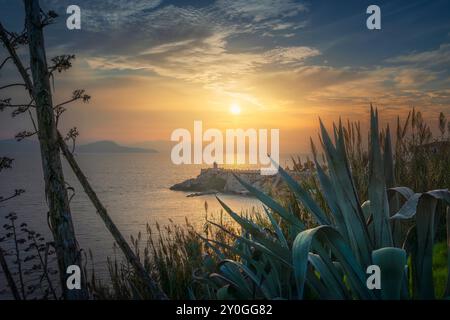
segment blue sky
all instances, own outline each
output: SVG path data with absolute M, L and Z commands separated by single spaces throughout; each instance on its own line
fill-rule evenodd
M 306 133 L 318 123 L 283 121 L 283 117 L 311 119 L 326 115 L 333 119 L 339 115 L 360 118 L 367 116 L 367 106 L 371 101 L 384 109 L 386 118 L 409 109 L 413 105 L 420 106 L 431 119 L 441 110 L 449 114 L 450 81 L 450 0 L 423 1 L 372 1 L 358 0 L 336 1 L 254 0 L 217 1 L 123 0 L 89 1 L 41 0 L 43 9 L 54 9 L 62 16 L 57 23 L 46 30 L 48 56 L 72 52 L 78 56 L 72 73 L 59 79 L 57 97 L 67 94 L 70 88 L 81 85 L 91 91 L 94 98 L 89 111 L 82 107 L 73 112 L 72 121 L 81 123 L 88 139 L 108 137 L 115 134 L 109 127 L 117 124 L 114 111 L 141 129 L 146 126 L 138 121 L 146 115 L 151 119 L 157 118 L 154 131 L 146 133 L 146 138 L 164 138 L 168 131 L 158 124 L 171 122 L 168 112 L 179 114 L 168 127 L 184 125 L 180 118 L 191 120 L 204 116 L 208 118 L 220 116 L 223 109 L 232 102 L 239 102 L 250 116 L 258 112 L 261 125 L 277 127 L 277 121 L 286 124 L 287 133 Z M 0 0 L 0 20 L 9 30 L 19 30 L 23 24 L 23 10 L 21 1 Z M 82 14 L 82 31 L 69 31 L 65 26 L 65 10 L 69 4 L 79 4 Z M 373 3 L 381 7 L 382 30 L 371 31 L 366 28 L 366 8 Z M 0 119 L 5 128 L 0 133 L 3 138 L 17 128 Z M 108 99 L 108 91 L 112 88 L 129 98 Z M 102 121 L 95 122 L 86 114 L 93 111 L 103 114 Z M 12 77 L 14 70 L 6 69 L 0 77 L 0 82 Z M 122 140 L 136 140 L 136 135 L 122 135 Z M 127 114 L 120 108 L 127 102 Z M 212 109 L 218 114 L 205 116 Z
M 41 0 L 41 7 L 48 9 L 54 9 L 65 18 L 65 9 L 70 4 L 78 4 L 88 16 L 83 16 L 83 30 L 77 33 L 69 33 L 64 27 L 64 19 L 60 19 L 60 23 L 50 31 L 51 38 L 50 45 L 72 44 L 79 47 L 86 40 L 96 39 L 102 41 L 106 38 L 116 40 L 109 32 L 122 29 L 128 31 L 146 29 L 149 33 L 166 26 L 167 37 L 149 39 L 149 43 L 170 42 L 183 36 L 187 38 L 199 37 L 213 27 L 245 27 L 247 31 L 234 36 L 237 44 L 247 41 L 256 45 L 270 46 L 299 44 L 319 48 L 329 61 L 338 65 L 355 64 L 378 64 L 380 60 L 389 56 L 433 49 L 450 40 L 450 2 L 445 0 L 425 1 L 407 1 L 401 0 L 379 1 L 352 0 L 338 1 L 277 1 L 273 0 L 233 1 L 216 1 L 198 0 L 194 1 L 146 0 L 131 1 L 117 0 L 89 1 Z M 0 0 L 0 5 L 2 22 L 12 29 L 20 29 L 23 25 L 23 7 L 21 1 Z M 382 30 L 377 32 L 368 32 L 365 27 L 366 9 L 370 4 L 378 4 L 382 11 Z M 188 25 L 189 29 L 174 31 L 179 27 Z M 170 17 L 174 19 L 164 22 L 160 20 Z M 92 43 L 88 41 L 87 46 L 92 49 Z M 158 25 L 153 21 L 156 16 Z M 280 29 L 274 30 L 277 25 Z M 249 25 L 253 25 L 253 31 Z

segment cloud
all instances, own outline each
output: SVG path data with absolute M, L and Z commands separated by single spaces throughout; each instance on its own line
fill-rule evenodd
M 287 0 L 265 1 L 218 1 L 205 7 L 180 6 L 156 4 L 142 18 L 138 12 L 128 15 L 142 19 L 137 23 L 132 19 L 124 25 L 125 30 L 105 34 L 101 48 L 91 46 L 94 40 L 84 43 L 90 46 L 84 57 L 90 68 L 97 70 L 146 70 L 164 77 L 168 77 L 199 84 L 207 88 L 233 96 L 241 96 L 255 104 L 257 99 L 253 97 L 239 83 L 243 76 L 262 71 L 266 68 L 287 69 L 303 65 L 306 59 L 321 54 L 317 49 L 299 45 L 278 45 L 276 39 L 256 45 L 245 45 L 245 39 L 264 38 L 269 32 L 272 37 L 284 38 L 286 34 L 290 37 L 305 24 L 289 22 L 285 20 L 307 10 L 300 2 Z M 100 24 L 92 24 L 92 33 L 102 32 Z M 240 36 L 239 42 L 234 40 Z
M 267 59 L 272 63 L 279 63 L 284 65 L 287 64 L 302 64 L 305 59 L 319 55 L 321 53 L 316 49 L 308 47 L 302 47 L 298 46 L 296 47 L 280 47 L 273 49 L 269 51 L 264 54 Z
M 259 106 L 269 105 L 267 99 L 261 98 L 266 91 L 277 97 L 277 103 L 272 99 L 271 103 L 295 108 L 298 104 L 359 105 L 366 105 L 370 102 L 410 105 L 437 103 L 442 106 L 449 98 L 445 91 L 450 85 L 449 65 L 450 61 L 450 44 L 443 44 L 436 49 L 399 55 L 369 66 L 330 66 L 311 59 L 322 54 L 319 49 L 299 42 L 296 37 L 308 23 L 308 8 L 303 2 L 287 0 L 218 0 L 205 6 L 169 5 L 162 1 L 137 1 L 133 7 L 122 0 L 115 1 L 109 0 L 101 4 L 90 1 L 81 3 L 87 10 L 87 33 L 78 45 L 85 49 L 84 58 L 92 70 L 147 71 L 151 75 L 197 84 L 204 88 Z M 327 53 L 324 59 L 334 58 Z M 103 15 L 96 17 L 97 13 L 105 11 Z
M 444 64 L 448 65 L 450 62 L 450 44 L 448 43 L 440 45 L 438 49 L 420 52 L 416 52 L 391 58 L 386 60 L 386 62 L 396 64 L 403 64 L 426 65 L 437 65 Z
M 73 3 L 73 1 L 61 0 L 44 0 L 42 3 L 42 7 L 54 10 L 61 14 L 65 14 L 66 9 L 69 5 L 74 4 L 78 5 L 81 9 L 83 27 L 91 31 L 99 31 L 103 32 L 112 29 L 117 29 L 122 28 L 128 25 L 132 25 L 139 22 L 145 15 L 147 13 L 161 5 L 162 0 L 134 0 L 132 4 L 128 1 L 124 0 L 105 0 L 99 1 L 79 0 Z
M 298 16 L 307 11 L 306 7 L 302 2 L 294 0 L 254 0 L 212 1 L 203 6 L 192 5 L 188 2 L 182 2 L 176 5 L 170 4 L 162 0 L 137 0 L 132 2 L 123 0 L 112 0 L 100 1 L 78 0 L 76 4 L 80 6 L 82 17 L 82 31 L 81 36 L 74 37 L 58 36 L 59 42 L 71 41 L 74 49 L 80 49 L 90 53 L 99 53 L 112 54 L 126 51 L 142 49 L 188 39 L 203 39 L 218 31 L 228 30 L 232 38 L 251 35 L 252 39 L 268 37 L 283 37 L 294 34 L 306 25 L 305 19 Z M 42 4 L 45 9 L 55 9 L 61 16 L 65 16 L 65 11 L 68 5 L 73 4 L 71 0 L 43 0 Z
M 291 17 L 307 10 L 306 6 L 298 1 L 288 0 L 236 0 L 232 1 L 226 0 L 219 0 L 215 5 L 228 16 L 234 18 L 244 18 L 253 20 L 255 22 L 276 18 L 282 18 Z
M 125 70 L 129 69 L 133 70 L 146 69 L 156 73 L 161 76 L 174 78 L 193 83 L 198 83 L 207 88 L 225 93 L 231 96 L 244 98 L 254 104 L 259 104 L 250 95 L 244 93 L 245 89 L 240 85 L 240 80 L 246 76 L 263 72 L 265 68 L 290 69 L 302 65 L 306 59 L 321 54 L 318 50 L 307 47 L 278 47 L 274 49 L 245 52 L 238 51 L 234 52 L 227 49 L 227 40 L 228 32 L 217 32 L 201 41 L 187 40 L 158 46 L 147 49 L 135 56 L 128 56 L 87 58 L 88 65 L 94 69 L 110 70 L 114 69 Z

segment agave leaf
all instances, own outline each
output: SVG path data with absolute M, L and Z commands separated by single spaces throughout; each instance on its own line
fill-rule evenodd
M 425 193 L 437 199 L 445 201 L 449 206 L 450 204 L 450 193 L 448 189 L 436 189 Z
M 271 288 L 271 292 L 278 293 L 273 297 L 282 297 L 283 293 L 288 296 L 291 296 L 290 292 L 285 292 L 284 288 L 290 288 L 292 268 L 287 269 L 280 263 L 274 259 L 267 259 L 270 265 L 270 271 L 265 273 L 267 281 Z
M 399 194 L 406 200 L 407 200 L 412 196 L 415 194 L 414 191 L 407 187 L 396 187 L 392 188 L 389 188 L 388 191 L 390 192 L 394 192 Z
M 313 266 L 316 271 L 320 274 L 320 278 L 324 283 L 329 293 L 329 298 L 335 300 L 341 300 L 349 298 L 347 291 L 343 283 L 343 279 L 340 275 L 337 269 L 332 264 L 331 268 L 327 266 L 325 261 L 323 260 L 321 256 L 317 254 L 309 253 L 308 260 Z
M 283 179 L 297 198 L 309 211 L 316 220 L 318 224 L 324 225 L 328 225 L 330 224 L 327 217 L 325 213 L 316 203 L 308 193 L 300 184 L 296 181 L 280 166 L 276 162 L 272 160 L 272 161 L 279 169 L 279 173 Z
M 410 299 L 410 290 L 409 283 L 410 275 L 409 277 L 410 269 L 408 265 L 407 265 L 404 270 L 403 276 L 404 280 L 402 284 L 401 294 L 400 298 L 401 300 L 405 300 Z M 407 260 L 408 262 L 408 258 L 407 256 Z
M 243 236 L 236 236 L 231 234 L 228 230 L 218 225 L 216 225 L 220 228 L 225 232 L 226 232 L 233 236 L 237 237 L 237 242 L 241 242 L 238 247 L 246 246 L 243 248 L 248 248 L 252 247 L 252 249 L 257 249 L 269 256 L 276 259 L 276 261 L 280 261 L 282 263 L 286 266 L 290 268 L 292 267 L 289 257 L 281 256 L 279 254 L 276 250 L 272 250 L 266 247 L 255 239 L 253 240 Z M 240 255 L 242 259 L 246 259 L 250 260 L 252 259 L 248 259 L 251 254 L 249 250 L 240 250 L 239 248 L 235 247 L 236 254 Z M 216 242 L 220 246 L 224 246 L 226 245 L 220 242 Z M 243 252 L 241 256 L 241 252 Z
M 307 282 L 306 284 L 316 293 L 319 298 L 326 300 L 332 300 L 333 298 L 329 290 L 324 284 L 322 280 L 317 276 L 315 270 L 310 266 L 307 271 Z
M 265 285 L 263 283 L 262 279 L 259 279 L 258 276 L 247 267 L 241 263 L 228 259 L 225 260 L 220 262 L 220 265 L 229 264 L 236 266 L 239 269 L 252 281 L 253 281 L 256 286 L 263 294 L 266 299 L 270 299 L 271 297 L 270 293 L 267 289 Z
M 243 251 L 244 255 L 239 256 L 244 260 L 247 255 L 248 257 L 252 256 L 252 249 L 248 242 L 246 242 L 242 241 L 240 237 L 237 237 L 234 243 L 234 247 L 239 250 Z M 250 238 L 248 232 L 244 230 L 245 231 L 241 233 L 242 238 L 248 239 Z
M 242 236 L 239 236 L 235 235 L 228 230 L 222 226 L 216 224 L 216 226 L 226 233 L 236 238 L 247 245 L 260 250 L 264 253 L 268 255 L 277 259 L 284 264 L 289 267 L 293 267 L 290 261 L 289 252 L 290 251 L 285 252 L 283 247 L 283 250 L 276 250 L 279 248 L 272 248 L 275 250 L 271 250 L 271 249 L 266 247 L 262 244 L 258 242 L 260 240 L 258 239 L 253 240 Z
M 415 215 L 416 211 L 417 205 L 422 194 L 420 193 L 415 193 L 415 194 L 409 197 L 409 198 L 403 205 L 397 213 L 393 215 L 390 219 L 410 219 Z
M 241 217 L 241 216 L 232 211 L 220 198 L 216 197 L 219 202 L 228 214 L 247 231 L 252 234 L 255 243 L 257 243 L 261 245 L 272 253 L 272 255 L 281 257 L 286 262 L 286 258 L 290 255 L 288 248 L 283 247 L 279 243 L 268 238 L 261 228 L 250 221 Z M 242 236 L 241 239 L 245 239 Z
M 345 242 L 342 237 L 336 229 L 330 226 L 320 226 L 315 228 L 306 230 L 299 234 L 294 241 L 292 250 L 294 270 L 298 293 L 298 298 L 303 298 L 308 264 L 308 257 L 314 241 L 316 237 L 325 243 L 331 250 L 331 252 L 341 264 L 344 271 L 347 277 L 349 285 L 353 291 L 356 297 L 363 299 L 372 299 L 376 297 L 371 291 L 367 289 L 365 282 L 365 274 L 355 258 L 354 254 Z
M 417 255 L 414 262 L 416 267 L 416 278 L 418 294 L 419 298 L 424 299 L 435 299 L 432 266 L 432 261 L 434 234 L 434 221 L 437 203 L 437 199 L 429 194 L 425 194 L 421 197 L 417 206 L 416 217 L 417 243 Z
M 197 299 L 193 290 L 192 287 L 188 287 L 188 300 L 197 300 Z
M 345 223 L 345 220 L 336 199 L 336 193 L 333 189 L 332 183 L 329 177 L 325 173 L 321 165 L 317 160 L 317 155 L 315 151 L 315 147 L 311 139 L 311 145 L 313 152 L 314 156 L 314 160 L 321 188 L 324 194 L 324 197 L 327 202 L 327 204 L 331 211 L 333 216 L 334 224 L 343 236 L 347 241 L 351 242 L 350 241 Z
M 282 246 L 286 248 L 289 248 L 287 241 L 280 227 L 273 216 L 268 209 L 264 206 L 263 205 L 264 210 L 270 221 L 273 227 Z
M 370 200 L 366 200 L 361 206 L 366 222 L 367 221 L 371 218 L 372 213 L 371 211 Z
M 237 289 L 238 292 L 243 295 L 248 299 L 253 299 L 253 293 L 252 289 L 249 284 L 241 273 L 236 265 L 225 264 L 224 266 L 223 264 L 218 266 L 221 273 L 222 278 L 221 279 L 225 281 Z
M 349 243 L 358 260 L 365 265 L 370 264 L 371 256 L 370 258 L 371 246 L 367 228 L 362 211 L 360 207 L 359 201 L 349 168 L 346 157 L 344 140 L 342 132 L 342 127 L 340 127 L 338 140 L 335 148 L 322 122 L 320 122 L 323 144 L 330 174 L 330 180 L 332 183 L 332 191 L 336 194 L 335 198 L 344 219 L 344 224 Z
M 389 125 L 387 125 L 385 141 L 384 142 L 384 160 L 383 158 L 384 166 L 384 171 L 385 175 L 386 185 L 388 188 L 392 188 L 395 184 L 394 160 L 394 159 L 392 151 L 392 145 L 391 138 L 390 129 Z
M 422 299 L 434 299 L 434 287 L 432 273 L 432 251 L 435 231 L 434 230 L 436 208 L 438 200 L 443 200 L 450 205 L 450 192 L 446 189 L 439 189 L 420 194 L 415 194 L 409 198 L 407 202 L 402 207 L 392 218 L 395 219 L 409 219 L 415 216 L 416 220 L 415 230 L 416 232 L 416 243 L 412 252 L 414 275 L 414 285 L 415 295 Z
M 401 205 L 402 199 L 406 201 L 413 196 L 414 196 L 414 192 L 410 189 L 406 187 L 397 187 L 388 189 L 389 205 L 389 212 L 390 216 L 391 226 L 392 235 L 395 247 L 401 247 L 405 239 L 405 237 L 409 227 L 401 220 L 405 219 L 397 219 L 392 220 L 392 217 L 401 209 Z
M 197 234 L 198 237 L 204 241 L 207 246 L 211 248 L 215 253 L 220 252 L 219 259 L 223 260 L 227 259 L 225 257 L 216 246 L 212 245 L 214 244 L 228 250 L 241 257 L 242 259 L 247 260 L 252 260 L 251 255 L 250 255 L 246 253 L 242 250 L 235 246 L 231 246 L 222 242 L 213 239 L 209 239 L 205 238 L 199 234 Z
M 269 256 L 265 255 L 261 255 L 258 259 L 254 259 L 243 264 L 252 270 L 253 270 L 257 277 L 263 281 L 267 291 L 272 299 L 278 297 L 283 296 L 283 287 L 287 284 L 283 280 L 281 274 L 291 274 L 285 271 L 289 270 L 285 268 L 281 269 L 281 264 L 277 260 L 273 259 Z
M 258 225 L 251 221 L 245 218 L 244 218 L 237 214 L 233 212 L 233 210 L 226 205 L 217 195 L 216 198 L 228 214 L 247 231 L 253 234 L 255 233 L 259 234 L 263 234 L 263 229 Z
M 386 186 L 386 187 L 391 188 L 396 184 L 395 179 L 395 174 L 394 159 L 392 151 L 392 146 L 390 128 L 388 123 L 386 131 L 386 135 L 384 139 L 384 160 L 383 158 Z M 404 239 L 406 230 L 404 224 L 400 220 L 391 221 L 391 229 L 393 244 L 396 247 L 400 247 Z M 393 193 L 388 188 L 389 217 L 396 213 L 400 208 L 400 198 L 398 193 Z
M 228 278 L 218 273 L 210 273 L 209 277 L 217 287 L 217 285 L 222 285 L 221 289 L 225 287 L 228 289 L 224 290 L 219 289 L 216 294 L 217 298 L 221 300 L 227 300 L 236 299 L 230 292 L 231 287 L 235 289 L 235 292 L 239 293 L 241 299 L 251 299 L 253 295 L 251 292 L 246 292 L 243 287 L 242 289 L 239 284 Z
M 245 181 L 235 174 L 234 176 L 246 189 L 260 200 L 264 204 L 278 214 L 284 219 L 292 224 L 299 232 L 305 229 L 304 224 L 295 216 L 290 213 L 273 199 L 262 192 Z
M 448 268 L 447 277 L 447 282 L 446 289 L 444 295 L 445 297 L 450 298 L 450 205 L 449 207 L 448 205 L 446 214 L 446 218 L 447 226 L 446 224 L 447 242 L 447 270 Z
M 389 221 L 389 205 L 387 195 L 383 159 L 381 153 L 379 138 L 378 119 L 378 110 L 374 111 L 372 107 L 371 110 L 370 151 L 369 154 L 369 192 L 368 192 L 371 205 L 371 210 L 373 219 L 374 231 L 374 244 L 375 248 L 388 247 L 393 245 L 393 241 Z
M 368 200 L 364 202 L 361 207 L 366 221 L 368 233 L 370 238 L 373 242 L 374 236 L 374 229 L 373 216 L 372 214 L 370 200 Z
M 200 239 L 204 240 L 206 245 L 213 250 L 220 259 L 225 259 L 225 255 L 217 248 L 213 245 L 211 244 L 209 240 L 203 237 L 197 233 L 197 237 L 198 235 L 200 238 Z
M 450 204 L 450 192 L 446 189 L 439 189 L 435 190 L 429 191 L 425 193 L 416 193 L 409 197 L 407 201 L 403 205 L 397 213 L 390 218 L 393 219 L 410 219 L 415 216 L 417 207 L 420 200 L 424 195 L 428 195 L 436 199 L 443 200 L 449 204 Z
M 229 287 L 229 285 L 226 285 L 217 290 L 217 294 L 216 294 L 218 299 L 221 300 L 231 300 L 235 298 L 231 296 L 228 291 Z
M 405 268 L 407 261 L 406 252 L 402 249 L 391 247 L 386 247 L 372 251 L 372 259 L 374 264 L 379 266 L 381 271 L 381 298 L 387 300 L 396 300 L 400 299 L 403 282 L 405 281 Z

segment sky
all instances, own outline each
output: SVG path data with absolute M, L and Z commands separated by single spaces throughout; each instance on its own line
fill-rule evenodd
M 178 128 L 193 130 L 193 120 L 203 120 L 203 128 L 231 128 L 280 129 L 282 152 L 306 152 L 309 148 L 309 136 L 317 136 L 319 117 L 328 125 L 342 117 L 367 124 L 370 102 L 379 107 L 383 122 L 393 122 L 397 115 L 404 117 L 412 107 L 419 108 L 432 125 L 441 111 L 450 118 L 450 1 L 356 0 L 337 1 L 251 0 L 217 1 L 123 0 L 40 0 L 44 11 L 52 9 L 60 15 L 56 23 L 45 29 L 47 58 L 62 54 L 76 54 L 76 59 L 70 71 L 56 75 L 54 83 L 54 101 L 60 102 L 68 99 L 74 89 L 84 88 L 93 98 L 88 104 L 77 103 L 69 106 L 61 124 L 65 130 L 74 126 L 80 130 L 80 142 L 108 139 L 128 144 L 151 140 L 169 140 L 172 131 Z M 21 1 L 0 0 L 0 21 L 9 31 L 20 31 L 23 27 L 23 6 Z M 4 111 L 0 116 L 0 139 L 12 138 L 17 131 L 29 129 L 30 121 L 25 115 L 12 120 Z M 76 3 L 81 9 L 81 30 L 69 30 L 66 26 L 66 7 Z M 367 7 L 373 3 L 381 8 L 381 30 L 367 30 Z M 0 74 L 0 86 L 18 79 L 14 67 L 9 64 Z M 22 92 L 14 91 L 9 94 L 18 101 L 26 96 Z M 231 106 L 239 106 L 240 114 L 230 112 Z M 26 50 L 21 50 L 21 56 L 27 61 Z M 0 58 L 5 58 L 5 50 L 1 48 Z

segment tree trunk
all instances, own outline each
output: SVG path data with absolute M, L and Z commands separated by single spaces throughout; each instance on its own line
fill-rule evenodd
M 43 36 L 39 0 L 24 0 L 26 16 L 26 26 L 29 42 L 30 64 L 33 83 L 33 95 L 35 100 L 40 148 L 45 185 L 45 191 L 49 209 L 49 219 L 55 244 L 63 294 L 66 299 L 88 299 L 88 294 L 83 273 L 81 279 L 82 285 L 81 289 L 68 290 L 66 285 L 67 277 L 66 271 L 68 266 L 77 264 L 83 272 L 79 247 L 75 235 L 63 173 L 59 151 L 58 138 L 53 109 L 52 97 Z
M 152 295 L 152 298 L 159 300 L 167 300 L 168 298 L 159 285 L 144 268 L 139 259 L 134 253 L 110 217 L 106 209 L 100 201 L 87 179 L 79 167 L 73 155 L 69 150 L 61 135 L 58 132 L 59 144 L 62 153 L 71 167 L 81 185 L 96 209 L 99 215 L 112 235 L 124 254 L 127 260 L 134 268 L 136 272 L 145 283 Z

